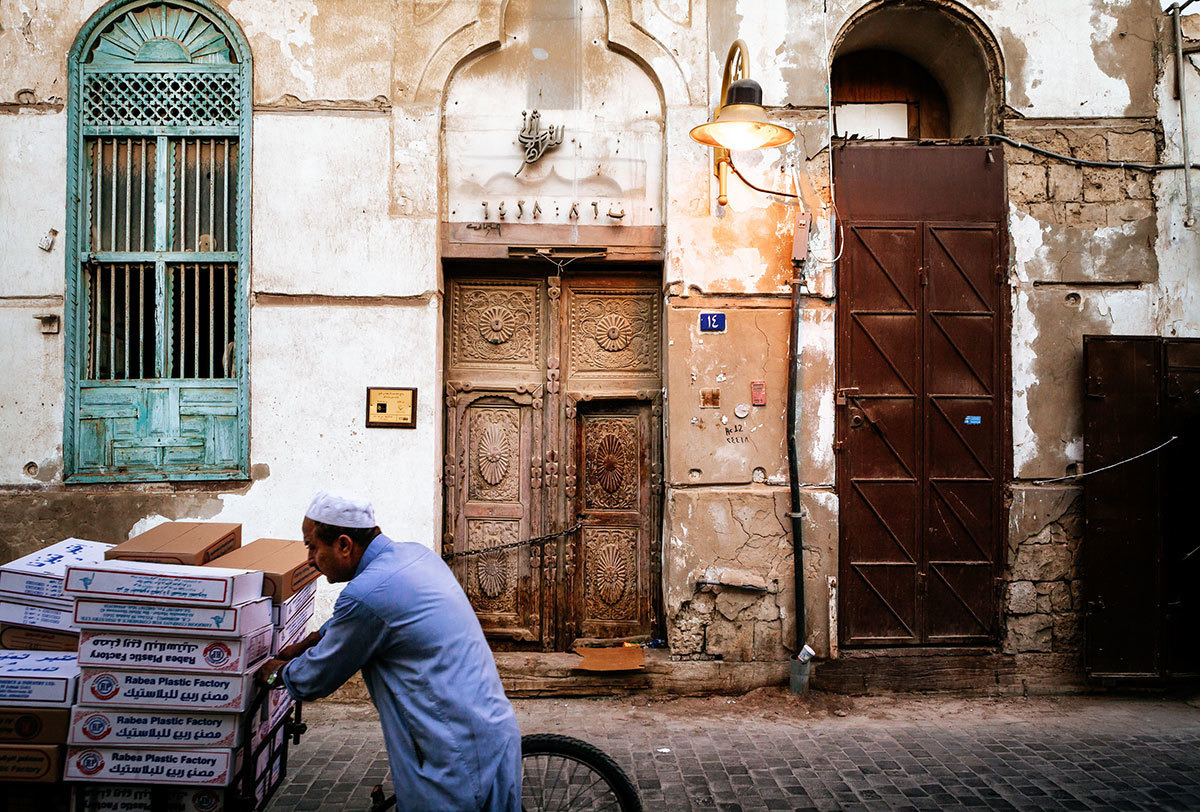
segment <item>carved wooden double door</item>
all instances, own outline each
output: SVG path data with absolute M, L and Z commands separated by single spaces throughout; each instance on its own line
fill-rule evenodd
M 661 298 L 657 283 L 637 276 L 455 277 L 447 282 L 445 485 L 444 553 L 472 553 L 451 558 L 451 564 L 495 648 L 566 650 L 578 641 L 647 638 L 658 623 L 660 555 Z M 577 529 L 535 544 L 504 547 L 515 542 L 570 530 Z

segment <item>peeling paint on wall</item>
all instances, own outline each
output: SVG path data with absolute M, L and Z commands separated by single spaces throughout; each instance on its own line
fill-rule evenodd
M 310 95 L 316 92 L 315 67 L 312 54 L 313 39 L 312 26 L 314 19 L 320 12 L 316 3 L 311 0 L 233 0 L 228 10 L 241 24 L 248 38 L 252 40 L 256 54 L 260 51 L 264 39 L 273 42 L 290 74 L 304 85 Z

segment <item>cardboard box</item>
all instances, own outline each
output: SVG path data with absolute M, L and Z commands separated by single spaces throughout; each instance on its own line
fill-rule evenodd
M 272 603 L 272 625 L 277 627 L 285 625 L 298 612 L 306 609 L 307 605 L 311 603 L 315 597 L 316 591 L 316 582 L 314 581 L 281 603 Z
M 202 634 L 206 636 L 234 637 L 243 636 L 264 626 L 270 625 L 270 601 L 266 597 L 258 600 L 231 607 L 211 607 L 131 603 L 120 601 L 82 599 L 76 600 L 74 621 L 81 628 L 170 633 L 179 632 Z
M 202 565 L 239 547 L 241 543 L 241 524 L 224 523 L 168 522 L 159 525 L 106 551 L 105 556 L 106 560 L 125 560 L 184 565 Z
M 246 710 L 254 695 L 253 672 L 244 674 L 184 674 L 134 670 L 108 670 L 88 667 L 80 670 L 80 702 L 92 706 L 143 708 L 163 708 L 178 712 L 189 710 L 212 712 Z
M 65 708 L 42 708 L 0 707 L 0 743 L 34 743 L 57 744 L 66 742 L 71 712 Z
M 112 784 L 85 784 L 72 787 L 72 803 L 82 803 L 84 812 L 163 812 L 152 806 L 154 790 L 147 786 Z M 168 787 L 163 790 L 166 812 L 223 812 L 227 808 L 237 808 L 231 805 L 226 807 L 225 790 L 214 788 L 182 788 Z
M 74 812 L 71 806 L 71 787 L 65 784 L 23 783 L 4 786 L 4 806 L 0 806 L 6 812 Z
M 242 673 L 253 670 L 270 655 L 273 636 L 273 628 L 264 626 L 242 637 L 234 638 L 215 638 L 135 634 L 98 630 L 87 630 L 82 633 L 78 648 L 78 662 L 82 666 L 205 673 L 209 672 Z
M 54 599 L 62 597 L 62 584 L 67 566 L 75 564 L 86 564 L 102 561 L 107 550 L 111 549 L 114 545 L 102 542 L 70 538 L 0 566 L 0 592 Z
M 89 707 L 80 705 L 72 708 L 68 742 L 75 745 L 103 744 L 115 746 L 160 747 L 235 747 L 242 742 L 242 713 L 195 713 L 118 708 Z
M 313 617 L 315 606 L 315 600 L 310 600 L 290 617 L 286 624 L 280 627 L 276 627 L 273 649 L 276 653 L 285 646 L 298 641 L 306 635 L 309 621 Z
M 80 672 L 74 653 L 0 650 L 0 707 L 66 707 L 74 702 Z
M 63 651 L 75 652 L 78 647 L 79 631 L 53 630 L 13 624 L 0 623 L 0 649 L 19 650 Z
M 64 594 L 76 599 L 83 598 L 183 605 L 227 607 L 252 601 L 261 597 L 263 578 L 262 572 L 206 566 L 202 567 L 119 560 L 100 564 L 73 566 L 67 569 L 64 587 Z
M 60 780 L 62 773 L 62 764 L 63 746 L 51 744 L 0 744 L 0 782 L 25 782 L 52 783 Z
M 265 538 L 260 538 L 211 562 L 210 566 L 263 571 L 264 578 L 262 595 L 269 597 L 277 604 L 287 599 L 315 581 L 320 573 L 308 563 L 308 554 L 304 543 L 299 541 Z
M 0 623 L 35 627 L 53 631 L 74 632 L 78 631 L 73 618 L 73 607 L 71 601 L 53 600 L 11 595 L 0 599 Z
M 163 784 L 181 784 L 195 786 L 229 786 L 236 774 L 236 751 L 228 748 L 133 748 L 89 745 L 68 747 L 64 777 L 68 780 L 94 782 L 133 782 Z

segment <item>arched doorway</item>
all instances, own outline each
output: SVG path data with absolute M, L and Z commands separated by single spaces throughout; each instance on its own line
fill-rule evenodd
M 1006 198 L 1003 149 L 969 141 L 990 131 L 1002 103 L 998 52 L 984 28 L 964 9 L 944 3 L 885 2 L 869 6 L 846 25 L 832 54 L 833 100 L 841 138 L 833 146 L 834 195 L 845 238 L 839 267 L 837 433 L 840 522 L 840 641 L 843 646 L 900 646 L 992 643 L 998 630 L 998 580 L 1003 536 L 1002 487 L 1008 465 L 1007 288 L 1004 275 Z

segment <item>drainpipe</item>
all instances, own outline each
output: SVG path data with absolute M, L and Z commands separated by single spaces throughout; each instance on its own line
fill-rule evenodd
M 793 260 L 794 276 L 791 282 L 791 319 L 788 364 L 787 437 L 791 508 L 790 513 L 793 547 L 796 641 L 797 655 L 790 661 L 790 688 L 793 695 L 807 692 L 813 651 L 806 643 L 806 625 L 799 462 L 797 440 L 801 412 L 798 372 L 802 317 L 800 288 L 805 283 L 802 268 L 807 252 L 808 219 L 806 214 L 799 214 L 796 219 Z
M 1174 45 L 1176 84 L 1175 90 L 1179 102 L 1181 119 L 1180 123 L 1182 143 L 1186 206 L 1184 223 L 1185 227 L 1192 227 L 1195 223 L 1193 212 L 1190 157 L 1187 124 L 1186 95 L 1184 85 L 1184 63 L 1182 47 L 1181 11 L 1196 0 L 1188 0 L 1181 5 L 1177 3 L 1171 5 L 1168 9 L 1172 16 L 1175 41 Z

